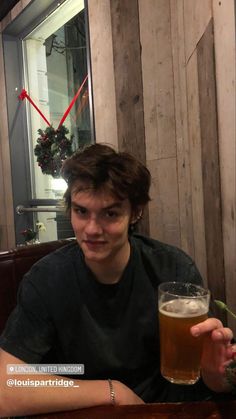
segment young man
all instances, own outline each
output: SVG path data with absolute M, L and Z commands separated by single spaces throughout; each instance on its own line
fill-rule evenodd
M 230 390 L 225 381 L 224 367 L 231 360 L 233 349 L 230 343 L 233 333 L 223 326 L 219 320 L 212 318 L 192 328 L 191 333 L 196 336 L 206 335 L 202 364 L 202 376 L 204 381 L 188 387 L 173 385 L 164 380 L 160 373 L 158 320 L 157 313 L 157 286 L 164 281 L 183 281 L 201 284 L 202 280 L 192 260 L 183 252 L 176 248 L 136 234 L 132 231 L 149 199 L 150 175 L 146 167 L 127 153 L 118 153 L 108 146 L 96 144 L 76 153 L 65 162 L 62 173 L 68 184 L 65 200 L 77 241 L 47 256 L 34 265 L 22 282 L 18 298 L 18 305 L 10 317 L 0 341 L 0 416 L 19 415 L 64 410 L 104 404 L 136 404 L 146 402 L 192 400 L 210 396 L 210 389 L 214 392 L 226 392 Z M 84 364 L 85 372 L 83 376 L 76 376 L 71 387 L 61 387 L 55 386 L 22 388 L 9 385 L 6 364 L 25 364 Z M 36 381 L 55 381 L 55 375 L 31 375 L 30 379 Z M 25 380 L 30 376 L 18 375 L 12 378 Z

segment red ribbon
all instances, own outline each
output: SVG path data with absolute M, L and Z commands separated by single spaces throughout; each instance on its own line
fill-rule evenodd
M 83 81 L 76 94 L 72 100 L 69 106 L 66 110 L 61 120 L 57 129 L 62 125 L 69 113 L 75 102 L 80 94 L 83 87 L 86 81 L 87 81 L 88 76 L 87 74 Z M 51 126 L 50 122 L 49 122 L 37 106 L 30 97 L 25 89 L 23 89 L 18 97 L 18 98 L 23 101 L 26 97 L 28 99 L 30 103 L 31 103 L 41 116 L 47 124 L 47 125 Z
M 77 112 L 74 118 L 73 119 L 75 122 L 77 118 L 83 110 L 87 103 L 88 99 L 88 91 L 87 88 L 82 96 L 80 103 L 78 107 Z
M 35 108 L 45 121 L 50 127 L 51 124 L 50 123 L 43 114 L 37 106 L 30 97 L 27 93 L 27 92 L 24 88 L 21 93 L 18 97 L 19 99 L 23 101 L 26 97 L 29 101 Z
M 58 128 L 62 125 L 69 113 L 74 104 L 78 97 L 81 92 L 82 89 L 86 81 L 87 81 L 88 76 L 87 74 L 83 81 L 76 94 L 72 100 L 69 106 L 66 110 L 59 124 Z

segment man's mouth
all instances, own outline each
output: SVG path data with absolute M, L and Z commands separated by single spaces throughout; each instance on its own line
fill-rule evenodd
M 90 248 L 90 247 L 93 248 L 94 248 L 105 245 L 106 243 L 106 241 L 100 240 L 83 240 L 83 244 L 84 242 L 86 246 Z

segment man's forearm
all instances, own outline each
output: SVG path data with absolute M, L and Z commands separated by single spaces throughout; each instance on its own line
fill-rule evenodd
M 72 410 L 80 408 L 100 405 L 111 404 L 109 384 L 107 380 L 75 380 L 64 377 L 48 375 L 31 375 L 30 377 L 25 375 L 17 375 L 5 377 L 5 383 L 1 377 L 0 390 L 0 417 L 41 413 L 51 412 L 55 411 Z M 59 387 L 55 385 L 56 380 L 61 380 L 73 382 L 73 386 Z M 36 386 L 27 386 L 23 384 L 29 381 L 39 384 Z M 9 378 L 12 385 L 13 386 L 9 387 Z

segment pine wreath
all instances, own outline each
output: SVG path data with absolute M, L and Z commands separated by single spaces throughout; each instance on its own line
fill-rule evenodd
M 73 152 L 72 145 L 73 139 L 73 135 L 69 138 L 65 136 L 70 132 L 63 124 L 55 130 L 52 126 L 47 127 L 44 132 L 42 129 L 37 130 L 40 136 L 37 139 L 37 143 L 34 150 L 34 153 L 37 158 L 37 162 L 41 169 L 43 174 L 49 174 L 55 178 L 60 176 L 60 171 L 63 162 L 67 157 L 71 156 Z

